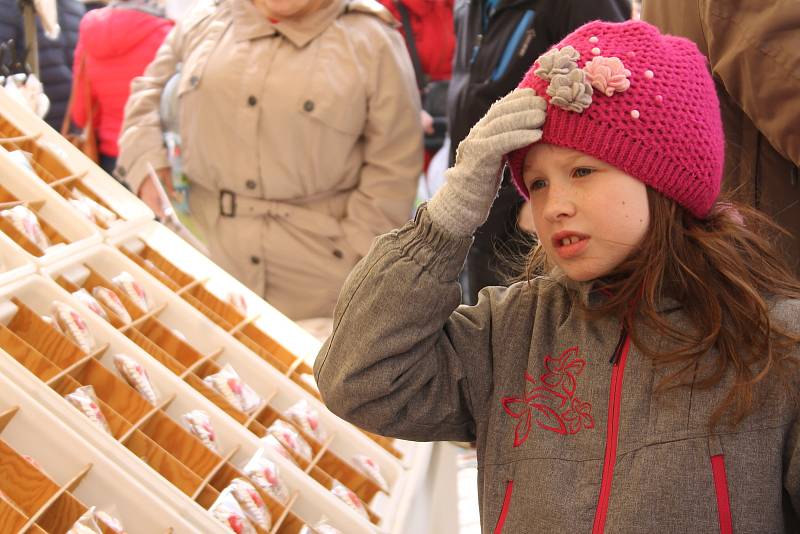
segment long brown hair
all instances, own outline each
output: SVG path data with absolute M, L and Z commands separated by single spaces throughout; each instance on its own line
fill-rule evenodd
M 798 363 L 790 354 L 800 343 L 800 333 L 786 331 L 770 319 L 769 298 L 800 298 L 800 283 L 778 250 L 775 242 L 786 233 L 763 214 L 747 206 L 731 202 L 721 202 L 706 219 L 698 219 L 672 200 L 648 188 L 651 219 L 650 226 L 638 249 L 609 276 L 603 278 L 603 288 L 610 297 L 598 307 L 585 310 L 589 317 L 612 314 L 625 323 L 634 344 L 657 365 L 677 369 L 658 384 L 657 391 L 688 385 L 708 389 L 720 383 L 726 373 L 733 371 L 734 383 L 711 417 L 710 428 L 716 426 L 724 416 L 731 416 L 735 426 L 753 410 L 755 385 L 770 375 L 785 378 Z M 679 328 L 658 311 L 658 304 L 666 296 L 678 301 L 693 331 Z M 539 245 L 528 255 L 525 279 L 549 270 L 544 250 Z M 632 326 L 633 316 L 644 323 L 644 331 L 656 332 L 667 339 L 670 350 L 659 353 L 657 344 Z M 712 348 L 717 350 L 714 362 L 704 357 Z

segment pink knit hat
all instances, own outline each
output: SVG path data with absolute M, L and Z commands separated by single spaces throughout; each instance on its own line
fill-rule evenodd
M 643 22 L 608 23 L 595 21 L 578 28 L 536 61 L 519 84 L 519 88 L 531 88 L 548 100 L 547 115 L 541 142 L 574 149 L 611 164 L 674 200 L 698 217 L 705 218 L 719 194 L 724 155 L 724 143 L 718 98 L 704 57 L 690 40 L 661 34 L 655 27 Z M 522 165 L 530 146 L 507 155 L 514 182 L 521 194 L 528 199 L 522 178 Z

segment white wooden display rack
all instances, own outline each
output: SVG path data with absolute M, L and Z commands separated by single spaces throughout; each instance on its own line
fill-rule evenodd
M 0 226 L 0 250 L 4 261 L 0 271 L 0 374 L 11 378 L 52 415 L 65 423 L 95 450 L 138 482 L 166 508 L 192 525 L 192 531 L 213 532 L 220 528 L 206 511 L 229 481 L 240 474 L 243 464 L 260 448 L 276 464 L 293 495 L 288 503 L 279 503 L 259 490 L 276 522 L 269 534 L 296 534 L 304 526 L 325 519 L 346 534 L 376 532 L 403 533 L 424 484 L 432 446 L 368 435 L 333 415 L 321 403 L 310 371 L 321 343 L 168 229 L 152 220 L 153 212 L 31 112 L 16 104 L 0 87 L 0 192 L 0 211 L 13 205 L 2 202 L 23 203 L 34 211 L 55 246 L 41 252 L 12 227 Z M 299 431 L 312 446 L 313 458 L 309 463 L 292 454 L 294 463 L 264 447 L 260 440 L 267 426 L 300 398 L 317 410 L 330 435 L 320 443 Z M 265 402 L 253 413 L 241 413 L 201 380 L 229 362 Z M 81 313 L 98 343 L 98 348 L 88 355 L 42 320 L 40 314 L 48 312 L 53 300 L 61 300 Z M 135 321 L 130 327 L 95 315 L 67 290 L 102 285 L 117 292 Z M 135 358 L 145 367 L 162 397 L 153 407 L 116 373 L 111 357 L 120 351 Z M 93 385 L 112 434 L 93 427 L 90 421 L 62 397 L 81 385 Z M 180 425 L 181 415 L 197 407 L 208 413 L 219 437 L 220 455 L 206 448 Z M 133 275 L 153 300 L 151 309 L 144 313 L 108 281 L 123 270 Z M 113 223 L 90 222 L 69 201 L 76 189 L 118 216 Z M 333 477 L 341 481 L 366 502 L 370 518 L 363 518 L 329 492 Z M 379 465 L 389 487 L 384 491 L 354 466 L 352 455 L 365 453 Z M 28 153 L 33 173 L 8 154 L 16 149 Z M 230 293 L 244 298 L 246 312 L 227 302 Z
M 7 209 L 17 205 L 22 205 L 34 212 L 50 244 L 48 248 L 42 250 L 24 234 L 20 232 L 4 217 L 0 217 L 0 230 L 13 240 L 24 253 L 38 265 L 43 265 L 72 254 L 78 250 L 102 242 L 102 237 L 95 227 L 83 218 L 77 217 L 67 217 L 63 215 L 73 210 L 65 199 L 39 180 L 30 171 L 20 167 L 3 147 L 0 140 L 0 209 Z
M 36 271 L 36 266 L 31 258 L 11 239 L 0 231 L 0 285 L 6 284 L 14 280 L 32 273 Z
M 76 188 L 116 214 L 119 219 L 109 224 L 98 224 L 97 229 L 104 234 L 118 232 L 154 217 L 152 210 L 117 181 L 108 176 L 103 170 L 30 110 L 19 104 L 0 86 L 0 146 L 7 151 L 21 150 L 31 154 L 35 173 L 26 173 L 27 176 L 35 176 L 44 184 L 65 198 L 70 198 L 72 189 Z M 67 210 L 76 214 L 80 213 L 70 205 L 64 205 Z M 1 170 L 0 176 L 5 180 L 6 174 Z
M 299 400 L 305 400 L 319 413 L 320 425 L 330 433 L 324 442 L 318 442 L 308 435 L 303 436 L 312 446 L 319 470 L 304 462 L 300 463 L 324 489 L 330 489 L 331 477 L 350 481 L 348 485 L 368 504 L 378 494 L 377 504 L 383 503 L 383 495 L 378 493 L 378 487 L 353 466 L 349 459 L 358 454 L 366 454 L 378 464 L 389 486 L 388 496 L 401 496 L 404 471 L 400 462 L 365 435 L 331 413 L 319 400 L 276 370 L 180 297 L 157 281 L 130 259 L 115 249 L 105 246 L 96 246 L 42 271 L 71 291 L 82 287 L 90 291 L 97 285 L 113 289 L 112 279 L 122 272 L 128 272 L 141 284 L 151 304 L 152 314 L 142 314 L 129 305 L 129 311 L 135 319 L 134 329 L 118 324 L 120 331 L 143 347 L 149 347 L 153 352 L 147 357 L 159 360 L 163 367 L 214 403 L 256 439 L 264 435 L 266 427 Z M 254 413 L 245 413 L 236 409 L 203 383 L 202 378 L 216 372 L 228 362 L 264 401 Z M 337 499 L 323 491 L 321 496 L 340 505 Z M 361 517 L 348 508 L 341 509 L 360 521 Z M 390 500 L 383 510 L 391 510 L 396 506 Z M 153 344 L 161 346 L 164 350 L 155 350 Z M 122 302 L 128 302 L 124 295 L 120 294 Z
M 192 510 L 205 516 L 205 521 L 215 521 L 202 510 L 212 504 L 220 491 L 236 476 L 241 476 L 239 470 L 261 447 L 258 438 L 161 364 L 53 281 L 37 274 L 0 288 L 0 351 L 0 371 L 8 375 L 13 374 L 22 386 L 96 447 L 137 477 L 162 499 L 179 510 Z M 289 461 L 267 449 L 264 453 L 277 464 L 288 489 L 297 491 L 289 506 L 282 506 L 264 495 L 275 519 L 285 515 L 289 523 L 277 532 L 297 533 L 304 520 L 313 524 L 325 517 L 344 532 L 364 533 L 373 531 L 369 523 L 359 517 Z M 49 313 L 54 301 L 64 302 L 79 312 L 96 342 L 96 350 L 86 356 L 67 338 L 42 321 L 39 316 Z M 114 367 L 112 356 L 119 353 L 133 357 L 146 369 L 160 395 L 156 406 L 152 406 L 124 382 Z M 67 403 L 62 397 L 82 385 L 93 385 L 101 407 L 112 431 L 110 435 L 91 425 L 84 415 Z M 180 416 L 193 409 L 201 409 L 209 413 L 219 440 L 221 455 L 214 454 L 181 427 Z
M 34 400 L 40 391 L 29 392 L 19 386 L 27 380 L 5 366 L 0 377 L 0 488 L 6 495 L 0 498 L 0 532 L 64 533 L 90 505 L 120 520 L 130 534 L 175 533 L 192 532 L 208 524 L 192 524 L 193 514 L 169 506 L 128 473 L 117 463 L 94 447 L 52 412 Z M 205 532 L 226 532 L 223 528 L 212 525 Z M 11 357 L 4 354 L 0 361 Z

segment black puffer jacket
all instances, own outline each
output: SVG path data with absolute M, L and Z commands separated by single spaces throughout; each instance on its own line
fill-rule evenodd
M 53 128 L 60 129 L 66 111 L 72 84 L 73 53 L 77 42 L 79 24 L 85 10 L 82 4 L 76 0 L 57 0 L 58 18 L 62 33 L 54 40 L 47 39 L 42 31 L 41 24 L 37 21 L 40 74 L 44 90 L 51 102 L 50 109 L 45 119 Z M 17 0 L 0 0 L 0 43 L 13 38 L 17 44 L 17 51 L 19 58 L 23 54 L 25 41 L 22 17 Z M 8 57 L 4 60 L 8 64 Z
M 576 28 L 592 20 L 622 21 L 631 17 L 631 0 L 497 0 L 489 10 L 490 0 L 457 0 L 454 13 L 457 40 L 453 71 L 448 94 L 448 119 L 451 142 L 450 163 L 454 161 L 455 149 L 471 128 L 486 112 L 492 103 L 515 88 L 537 57 Z M 478 230 L 465 267 L 466 283 L 464 294 L 465 302 L 474 303 L 480 288 L 490 285 L 501 285 L 506 282 L 499 273 L 504 270 L 495 253 L 495 247 L 510 248 L 512 253 L 521 252 L 514 244 L 518 239 L 516 228 L 516 216 L 522 200 L 508 179 L 504 179 L 503 186 L 486 223 Z

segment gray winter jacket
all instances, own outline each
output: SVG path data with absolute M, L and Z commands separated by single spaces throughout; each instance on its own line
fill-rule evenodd
M 800 462 L 798 410 L 778 385 L 764 382 L 758 391 L 758 409 L 735 428 L 708 429 L 709 416 L 730 387 L 730 377 L 711 390 L 688 387 L 656 393 L 654 387 L 669 369 L 656 369 L 629 341 L 614 318 L 587 321 L 572 304 L 574 290 L 591 305 L 598 292 L 589 293 L 589 285 L 548 278 L 483 290 L 476 307 L 461 306 L 457 279 L 471 239 L 456 240 L 432 226 L 423 207 L 414 222 L 379 238 L 348 279 L 337 305 L 333 333 L 316 359 L 315 374 L 325 402 L 336 414 L 372 432 L 414 440 L 477 441 L 480 502 L 483 532 L 560 532 L 769 533 L 797 531 L 796 511 L 800 509 Z M 800 301 L 781 301 L 773 307 L 773 318 L 800 332 Z M 660 311 L 679 324 L 684 320 L 678 302 L 664 302 Z

